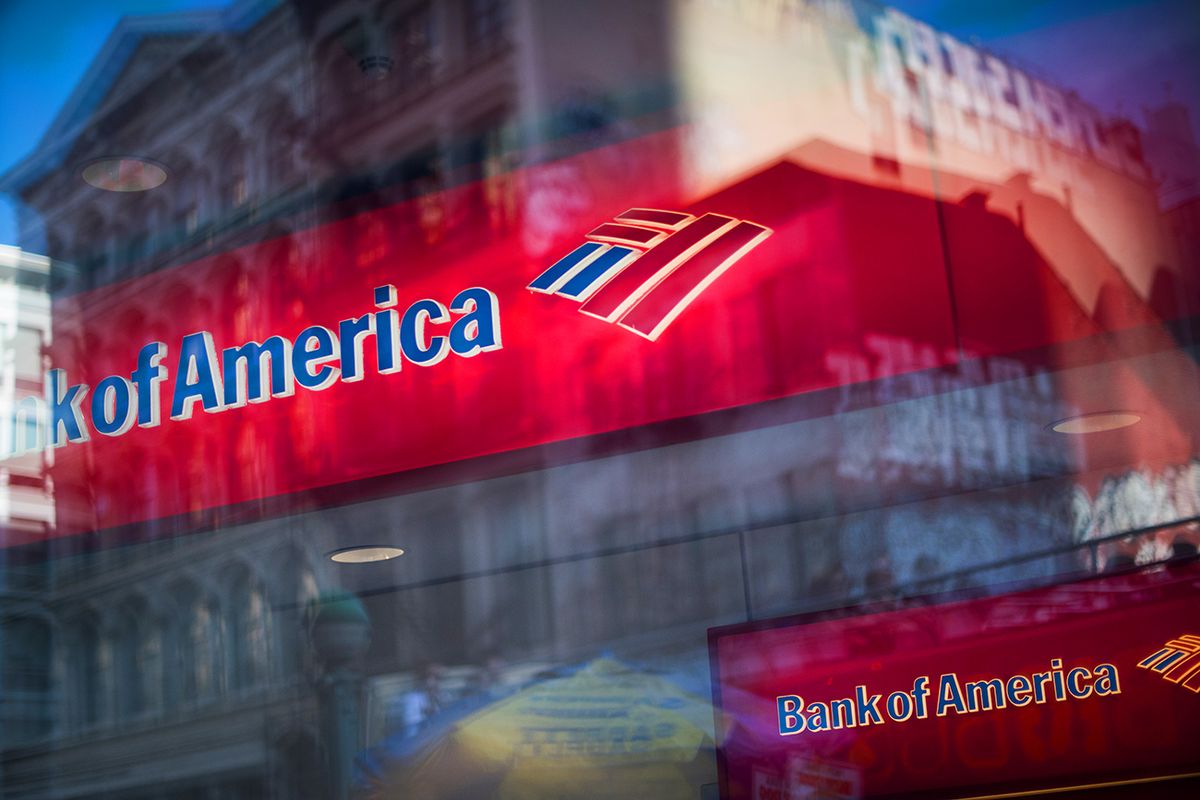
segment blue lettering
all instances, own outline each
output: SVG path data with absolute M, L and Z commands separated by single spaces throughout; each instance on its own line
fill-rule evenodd
M 389 374 L 399 371 L 402 366 L 401 350 L 399 338 L 398 312 L 393 309 L 388 309 L 375 313 L 377 356 L 377 363 L 379 374 Z
M 200 400 L 205 411 L 210 413 L 220 411 L 224 408 L 219 401 L 221 382 L 211 333 L 200 332 L 186 335 L 181 342 L 180 355 L 173 394 L 171 420 L 183 420 L 191 418 L 195 401 Z
M 1005 693 L 1005 687 L 1000 679 L 991 679 L 965 683 L 965 687 L 968 710 L 973 712 L 990 710 L 994 708 L 1004 708 L 1006 704 Z
M 118 436 L 130 430 L 136 421 L 136 414 L 132 401 L 135 390 L 130 380 L 122 376 L 109 376 L 98 383 L 91 401 L 91 413 L 92 425 L 99 433 L 109 436 Z
M 388 283 L 374 289 L 374 302 L 377 308 L 386 309 L 375 313 L 375 321 L 378 370 L 382 375 L 400 371 L 402 364 L 399 336 L 398 313 L 392 308 L 397 302 L 396 287 Z
M 142 347 L 138 355 L 138 366 L 130 376 L 136 389 L 137 405 L 137 424 L 141 427 L 153 427 L 160 424 L 161 404 L 158 386 L 165 378 L 165 369 L 160 365 L 166 354 L 166 345 L 161 342 L 152 342 Z
M 48 372 L 47 403 L 50 409 L 50 443 L 52 447 L 60 447 L 70 442 L 81 442 L 89 440 L 89 435 L 82 411 L 81 406 L 88 389 L 87 384 L 76 384 L 65 388 L 66 378 L 65 370 L 53 369 Z M 65 432 L 65 442 L 60 434 Z
M 849 698 L 835 700 L 830 703 L 831 725 L 834 729 L 838 729 L 855 726 L 855 717 L 853 711 L 853 700 Z
M 374 305 L 379 308 L 387 308 L 394 307 L 397 302 L 397 291 L 395 286 L 391 284 L 385 284 L 374 288 Z
M 502 348 L 498 301 L 494 293 L 481 287 L 473 287 L 460 292 L 452 301 L 450 310 L 465 315 L 454 322 L 449 335 L 450 348 L 459 356 L 472 357 L 479 353 L 492 351 Z
M 405 312 L 400 324 L 400 341 L 403 354 L 407 359 L 420 366 L 432 366 L 443 360 L 449 352 L 449 344 L 446 336 L 432 335 L 427 337 L 425 329 L 428 323 L 444 323 L 450 320 L 448 309 L 434 300 L 427 299 L 416 302 Z
M 1050 673 L 1035 673 L 1032 677 L 1033 683 L 1034 699 L 1036 703 L 1040 704 L 1046 702 L 1045 691 L 1045 684 L 1050 681 L 1051 677 Z
M 1022 707 L 1029 704 L 1032 698 L 1030 694 L 1031 690 L 1029 679 L 1024 676 L 1018 675 L 1010 678 L 1006 684 L 1005 691 L 1008 703 L 1016 707 Z
M 368 336 L 375 334 L 375 316 L 369 313 L 358 318 L 342 320 L 339 324 L 338 336 L 340 341 L 340 362 L 343 381 L 350 382 L 361 380 L 364 376 L 363 363 L 363 341 Z
M 785 695 L 777 698 L 778 723 L 779 734 L 783 736 L 792 735 L 802 732 L 805 728 L 806 722 L 802 712 L 804 705 L 802 698 L 792 695 Z
M 278 398 L 294 394 L 294 380 L 292 370 L 292 343 L 280 336 L 271 336 L 262 343 L 250 342 L 238 348 L 228 348 L 223 351 L 224 402 L 227 407 L 238 407 L 248 402 L 255 403 L 264 402 L 273 396 Z M 269 364 L 269 372 L 263 369 L 264 358 Z
M 292 342 L 278 335 L 217 352 L 211 332 L 199 331 L 182 337 L 170 405 L 171 420 L 190 420 L 197 403 L 208 413 L 293 394 L 296 383 L 312 391 L 326 388 L 339 379 L 349 382 L 364 379 L 364 351 L 367 338 L 375 336 L 378 372 L 385 374 L 400 371 L 404 359 L 421 366 L 433 366 L 452 353 L 468 358 L 503 347 L 497 295 L 482 286 L 459 291 L 448 307 L 430 298 L 416 301 L 401 315 L 397 309 L 397 288 L 389 283 L 374 289 L 375 312 L 339 321 L 336 332 L 319 325 L 307 327 Z M 91 428 L 106 436 L 119 436 L 135 426 L 152 427 L 160 425 L 163 401 L 160 385 L 168 379 L 167 346 L 159 340 L 141 346 L 132 373 L 106 377 L 98 386 L 86 409 L 82 406 L 90 391 L 87 384 L 68 385 L 65 371 L 55 368 L 47 374 L 45 406 L 41 398 L 24 398 L 14 411 L 12 440 L 16 451 L 40 447 L 44 437 L 54 447 L 88 440 Z M 855 711 L 855 719 L 880 720 L 879 695 L 869 698 L 860 690 L 859 698 L 866 706 Z M 440 333 L 430 326 L 449 325 Z
M 914 680 L 914 685 L 912 693 L 916 710 L 916 715 L 918 719 L 924 719 L 927 717 L 929 688 L 929 680 L 927 676 L 920 676 Z
M 938 692 L 938 700 L 936 708 L 936 716 L 944 716 L 951 708 L 961 715 L 967 712 L 967 707 L 962 697 L 960 688 L 955 674 L 951 673 L 941 676 Z
M 865 685 L 858 685 L 856 689 L 857 725 L 883 724 L 883 719 L 878 706 L 882 695 L 878 694 L 872 695 L 868 698 L 866 694 L 866 689 Z
M 900 722 L 906 721 L 911 716 L 913 709 L 913 703 L 912 699 L 908 693 L 903 691 L 899 691 L 889 694 L 886 705 L 888 714 L 893 721 Z
M 336 359 L 337 338 L 333 332 L 321 326 L 309 326 L 298 335 L 292 354 L 292 363 L 295 382 L 303 387 L 315 391 L 322 390 L 331 386 L 338 376 L 339 368 L 332 366 L 327 363 Z M 311 367 L 317 368 L 314 372 Z
M 807 719 L 808 729 L 813 732 L 825 731 L 830 729 L 830 712 L 828 706 L 824 703 L 819 702 L 809 705 L 811 710 Z
M 1096 679 L 1093 687 L 1096 695 L 1101 696 L 1112 694 L 1120 694 L 1119 679 L 1115 666 L 1108 664 L 1101 664 L 1094 668 L 1093 673 Z
M 1089 696 L 1092 692 L 1092 686 L 1081 684 L 1081 680 L 1090 678 L 1091 674 L 1089 670 L 1081 667 L 1070 669 L 1066 677 L 1067 686 L 1068 690 L 1073 697 L 1077 699 L 1083 699 Z

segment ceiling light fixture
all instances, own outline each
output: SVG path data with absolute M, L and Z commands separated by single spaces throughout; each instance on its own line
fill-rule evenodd
M 398 557 L 404 554 L 404 550 L 393 546 L 373 545 L 361 545 L 334 550 L 327 555 L 334 562 L 346 564 L 356 564 L 369 563 L 390 560 Z
M 143 158 L 131 156 L 117 156 L 97 159 L 84 166 L 82 170 L 82 177 L 89 185 L 103 190 L 117 192 L 137 192 L 150 190 L 163 184 L 167 178 L 166 169 L 161 165 Z
M 1142 415 L 1127 411 L 1107 411 L 1102 412 L 1083 414 L 1070 417 L 1052 423 L 1049 427 L 1052 431 L 1059 433 L 1077 435 L 1103 432 L 1115 430 L 1131 426 L 1141 421 Z

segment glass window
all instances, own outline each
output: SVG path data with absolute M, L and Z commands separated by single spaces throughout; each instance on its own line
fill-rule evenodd
M 1193 619 L 1200 579 L 1200 144 L 1200 25 L 1186 0 L 1089 4 L 635 0 L 119 0 L 67 4 L 5 0 L 0 17 L 0 369 L 0 797 L 10 799 L 438 798 L 727 800 L 826 797 L 1196 797 L 1200 647 Z

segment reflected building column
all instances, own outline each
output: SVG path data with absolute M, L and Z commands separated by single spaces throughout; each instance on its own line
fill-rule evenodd
M 319 698 L 321 743 L 324 754 L 327 785 L 326 796 L 334 800 L 348 800 L 351 794 L 355 756 L 361 750 L 363 677 L 360 664 L 370 644 L 370 621 L 361 602 L 354 594 L 343 593 L 323 597 L 315 603 L 309 624 L 309 641 L 315 655 L 318 671 L 315 680 Z

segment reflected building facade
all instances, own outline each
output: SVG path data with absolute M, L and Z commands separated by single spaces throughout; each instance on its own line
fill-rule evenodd
M 643 197 L 680 197 L 700 206 L 770 195 L 790 204 L 770 225 L 817 241 L 795 272 L 813 278 L 823 303 L 798 309 L 795 276 L 768 277 L 721 312 L 733 375 L 711 376 L 679 347 L 654 353 L 650 367 L 697 391 L 717 378 L 765 386 L 763 404 L 727 404 L 683 421 L 649 411 L 650 425 L 622 427 L 621 406 L 653 382 L 564 387 L 541 363 L 519 365 L 528 396 L 566 397 L 599 433 L 457 473 L 452 463 L 411 476 L 381 473 L 342 485 L 289 485 L 288 474 L 327 472 L 351 423 L 292 404 L 266 433 L 241 423 L 219 433 L 176 437 L 168 448 L 131 444 L 118 476 L 50 451 L 6 459 L 0 690 L 6 696 L 0 794 L 3 798 L 298 798 L 322 796 L 323 732 L 309 631 L 315 601 L 338 589 L 358 594 L 372 623 L 361 728 L 368 744 L 421 730 L 456 700 L 610 651 L 686 680 L 705 671 L 704 631 L 716 624 L 944 590 L 1060 581 L 1125 564 L 1158 562 L 1200 539 L 1195 300 L 1200 295 L 1193 200 L 1195 149 L 1171 105 L 1150 113 L 1149 132 L 893 10 L 856 3 L 569 3 L 534 0 L 369 3 L 243 0 L 219 11 L 124 19 L 36 151 L 1 180 L 22 202 L 22 239 L 49 260 L 19 254 L 11 269 L 31 275 L 4 336 L 17 339 L 0 391 L 17 437 L 22 393 L 38 393 L 49 338 L 68 361 L 102 349 L 112 333 L 88 321 L 111 319 L 130 342 L 168 341 L 179 316 L 222 319 L 232 342 L 252 341 L 264 320 L 284 332 L 312 324 L 312 298 L 335 279 L 390 264 L 409 281 L 430 264 L 491 260 L 505 247 L 538 264 L 558 258 L 564 237 L 606 218 L 623 199 L 612 175 L 637 174 Z M 956 312 L 951 337 L 904 333 L 865 289 L 883 260 L 912 246 L 912 260 L 935 259 Z M 1097 387 L 1156 421 L 1155 436 L 1107 439 L 1103 448 L 1067 443 L 1046 424 L 1092 410 Z M 821 385 L 796 395 L 789 354 L 756 351 L 751 336 L 794 330 L 801 315 L 819 331 L 851 331 L 855 346 L 815 342 Z M 77 166 L 116 153 L 134 153 L 168 168 L 164 187 L 141 193 L 102 192 L 79 180 Z M 374 540 L 403 535 L 404 558 L 348 573 L 325 556 L 367 533 Z M 119 525 L 115 482 L 141 511 Z
M 43 554 L 5 551 L 0 581 L 0 594 L 6 612 L 0 620 L 0 694 L 5 698 L 0 723 L 5 743 L 43 737 L 52 729 L 54 714 L 51 667 L 51 625 L 41 601 L 48 582 Z M 40 396 L 42 389 L 43 356 L 51 331 L 48 293 L 49 259 L 9 246 L 0 249 L 0 417 L 0 449 L 9 454 L 22 451 L 42 422 L 26 398 Z M 54 525 L 53 497 L 43 453 L 36 450 L 19 457 L 7 457 L 0 497 L 4 529 L 41 540 Z

